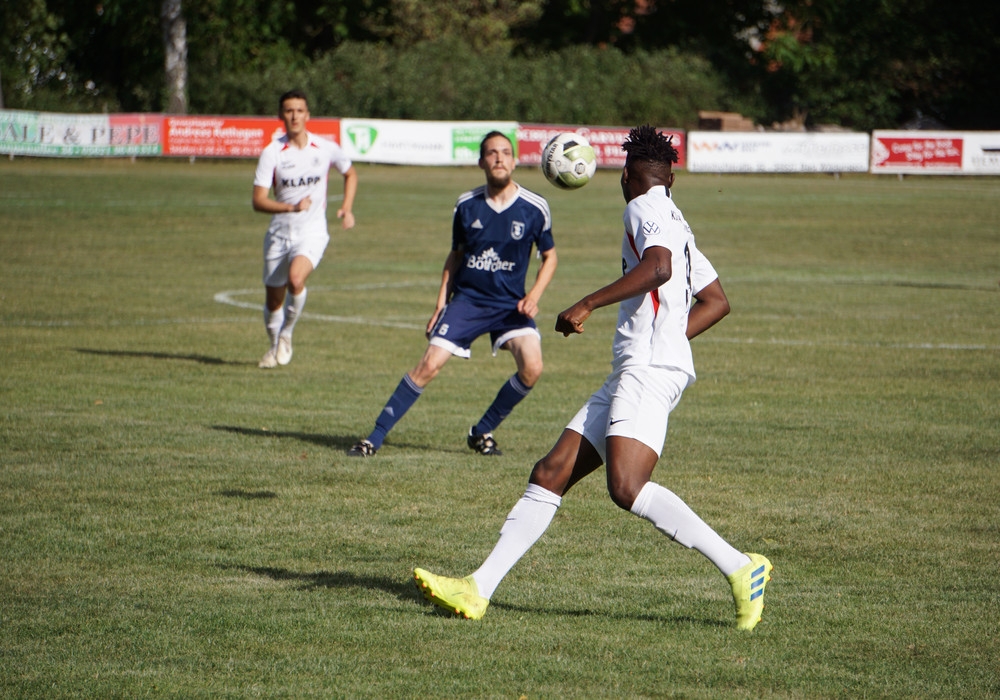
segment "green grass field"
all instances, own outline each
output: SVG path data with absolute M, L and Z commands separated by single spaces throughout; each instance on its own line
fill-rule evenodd
M 621 199 L 616 173 L 603 172 L 581 192 L 558 192 L 527 167 L 517 179 L 550 197 L 561 264 L 540 313 L 547 367 L 539 386 L 498 431 L 503 458 L 476 458 L 463 438 L 514 366 L 479 340 L 470 361 L 452 361 L 371 461 L 349 459 L 344 450 L 368 431 L 391 390 L 422 353 L 458 193 L 481 182 L 479 170 L 359 166 L 358 228 L 346 234 L 332 225 L 333 241 L 313 278 L 292 365 L 266 373 L 255 366 L 267 343 L 261 318 L 260 246 L 267 219 L 250 209 L 253 162 L 0 160 L 0 392 L 0 697 L 649 698 L 1000 698 L 1000 179 L 679 175 L 673 194 L 720 274 L 734 308 L 730 317 L 694 342 L 699 378 L 675 411 L 656 479 L 677 493 L 735 546 L 768 554 L 776 568 L 763 620 L 751 636 L 734 630 L 727 583 L 708 561 L 611 504 L 599 474 L 572 490 L 546 534 L 503 582 L 482 622 L 449 619 L 426 605 L 410 582 L 412 566 L 465 576 L 487 555 L 532 466 L 607 372 L 615 310 L 597 311 L 583 335 L 565 339 L 551 331 L 556 313 L 620 273 Z

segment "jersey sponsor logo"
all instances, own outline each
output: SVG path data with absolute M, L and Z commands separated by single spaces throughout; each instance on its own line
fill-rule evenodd
M 509 272 L 514 270 L 516 263 L 512 261 L 503 261 L 492 247 L 482 252 L 478 257 L 471 256 L 470 255 L 465 266 L 470 269 L 492 272 Z
M 470 228 L 475 229 L 483 229 L 483 225 L 481 221 L 478 218 L 472 223 Z
M 647 221 L 643 223 L 643 228 L 644 234 L 648 237 L 658 235 L 660 232 L 660 228 L 655 222 L 651 221 Z
M 284 188 L 295 187 L 308 187 L 320 182 L 321 178 L 310 176 L 311 177 L 289 178 L 280 178 L 280 186 Z
M 523 222 L 517 221 L 513 221 L 511 227 L 510 235 L 513 240 L 520 240 L 523 238 L 525 231 L 527 225 Z

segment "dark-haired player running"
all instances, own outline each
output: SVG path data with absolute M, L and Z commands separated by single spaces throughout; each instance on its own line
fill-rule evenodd
M 689 339 L 711 327 L 729 312 L 729 303 L 711 263 L 696 247 L 692 231 L 669 195 L 677 153 L 668 138 L 648 125 L 632 129 L 623 147 L 627 155 L 620 182 L 626 203 L 622 249 L 623 277 L 585 297 L 559 315 L 555 329 L 566 336 L 584 331 L 584 323 L 594 310 L 620 302 L 611 374 L 571 421 L 551 451 L 533 467 L 526 491 L 508 515 L 492 552 L 476 572 L 462 579 L 439 576 L 420 568 L 413 570 L 417 583 L 427 600 L 453 613 L 474 619 L 482 617 L 498 584 L 548 527 L 564 495 L 576 483 L 605 463 L 610 498 L 621 508 L 647 520 L 673 540 L 706 556 L 727 578 L 734 596 L 737 628 L 751 631 L 761 618 L 764 591 L 772 566 L 762 554 L 745 554 L 732 547 L 675 494 L 650 479 L 664 443 L 669 414 L 695 376 Z

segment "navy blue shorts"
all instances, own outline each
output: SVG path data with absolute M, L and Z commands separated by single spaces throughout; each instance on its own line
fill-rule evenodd
M 513 338 L 528 335 L 540 336 L 535 321 L 514 309 L 499 309 L 477 305 L 460 297 L 451 301 L 443 310 L 432 332 L 429 340 L 430 344 L 444 348 L 456 356 L 467 358 L 471 356 L 470 348 L 473 341 L 486 333 L 490 334 L 493 356 L 507 342 Z

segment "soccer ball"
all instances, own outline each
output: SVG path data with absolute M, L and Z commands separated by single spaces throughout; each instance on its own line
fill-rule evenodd
M 564 132 L 553 137 L 544 148 L 542 153 L 541 168 L 544 175 L 549 182 L 562 189 L 577 189 L 587 184 L 595 173 L 597 164 L 595 153 L 586 138 L 576 133 Z

